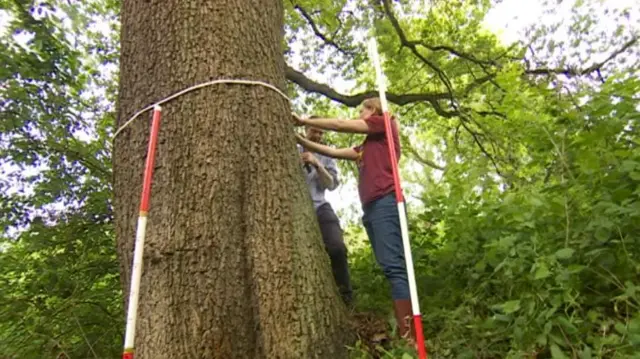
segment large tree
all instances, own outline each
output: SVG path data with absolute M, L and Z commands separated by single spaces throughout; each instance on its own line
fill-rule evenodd
M 498 1 L 287 0 L 285 6 L 286 77 L 305 101 L 295 101 L 306 113 L 337 114 L 375 93 L 363 45 L 357 41 L 364 31 L 374 30 L 383 56 L 393 110 L 402 123 L 404 158 L 401 164 L 408 197 L 416 203 L 408 211 L 418 286 L 430 352 L 444 358 L 517 356 L 562 357 L 633 357 L 640 342 L 638 242 L 640 161 L 638 146 L 638 50 L 637 9 L 622 10 L 622 1 L 541 1 L 547 8 L 535 22 L 517 44 L 505 45 L 481 25 L 490 10 Z M 64 1 L 1 0 L 0 45 L 0 163 L 0 263 L 0 299 L 0 357 L 113 358 L 120 353 L 124 331 L 122 293 L 113 242 L 111 145 L 114 123 L 119 34 L 119 0 Z M 382 273 L 377 270 L 360 224 L 346 226 L 353 282 L 359 294 L 356 309 L 386 313 L 389 297 Z M 135 219 L 149 112 L 121 134 L 118 145 L 136 146 L 136 168 L 128 178 L 133 190 L 126 219 Z M 200 81 L 197 77 L 156 90 L 139 83 L 141 104 L 149 104 L 179 87 Z M 191 125 L 169 107 L 180 102 L 173 101 L 165 107 L 161 138 L 167 140 L 169 121 Z M 359 136 L 327 135 L 332 144 L 354 144 Z M 217 86 L 187 95 L 192 98 L 231 87 Z M 353 92 L 337 87 L 338 80 L 354 81 Z M 167 50 L 160 56 L 148 56 L 147 65 L 173 55 Z M 160 203 L 154 193 L 151 217 L 155 222 Z M 402 358 L 403 349 L 387 351 L 385 358 Z M 369 322 L 365 332 L 385 331 Z M 245 331 L 236 331 L 233 340 L 245 340 Z M 119 123 L 140 107 L 134 103 Z M 129 223 L 126 241 L 133 241 L 133 229 Z M 197 64 L 218 59 L 218 51 Z M 163 142 L 159 154 L 166 157 L 168 144 Z M 168 296 L 156 290 L 158 304 Z M 156 253 L 160 238 L 152 233 Z M 425 193 L 409 193 L 413 186 Z
M 136 345 L 137 358 L 337 358 L 346 356 L 346 312 L 337 295 L 293 142 L 289 101 L 264 86 L 231 85 L 213 86 L 183 95 L 164 105 L 152 195 L 141 285 Z M 122 125 L 134 112 L 190 85 L 220 78 L 260 80 L 284 89 L 285 65 L 282 54 L 283 32 L 283 3 L 277 0 L 243 1 L 174 0 L 154 3 L 126 0 L 122 4 L 121 19 L 122 25 L 118 125 Z M 115 225 L 124 288 L 128 289 L 141 179 L 149 130 L 148 121 L 139 120 L 123 131 L 114 144 Z

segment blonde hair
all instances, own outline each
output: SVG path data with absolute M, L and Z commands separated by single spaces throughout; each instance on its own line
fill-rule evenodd
M 374 112 L 374 115 L 383 115 L 383 112 L 380 99 L 377 97 L 373 97 L 375 98 L 370 98 L 365 100 L 362 102 L 362 106 Z M 397 118 L 391 116 L 391 120 L 395 123 L 398 130 L 399 131 L 400 124 Z
M 370 98 L 365 100 L 362 102 L 362 106 L 368 109 L 373 111 L 375 115 L 382 115 L 383 113 L 380 99 L 376 97 L 372 98 Z

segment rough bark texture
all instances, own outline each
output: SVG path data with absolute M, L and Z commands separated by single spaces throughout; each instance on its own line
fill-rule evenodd
M 164 105 L 152 192 L 144 260 L 136 341 L 136 359 L 190 358 L 345 358 L 347 312 L 339 299 L 303 178 L 292 134 L 289 103 L 272 90 L 258 86 L 236 85 L 215 85 L 184 95 Z M 212 79 L 229 78 L 262 80 L 284 89 L 283 30 L 283 6 L 280 0 L 172 0 L 154 1 L 124 0 L 122 10 L 121 63 L 118 125 L 122 124 L 136 111 L 186 87 Z M 128 293 L 137 215 L 151 114 L 147 113 L 120 134 L 115 144 L 114 159 L 116 225 L 123 284 Z

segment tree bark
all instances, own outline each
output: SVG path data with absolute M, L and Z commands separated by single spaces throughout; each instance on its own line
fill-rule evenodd
M 259 86 L 222 84 L 190 92 L 164 105 L 153 181 L 142 276 L 136 338 L 136 358 L 346 358 L 345 343 L 349 339 L 346 310 L 337 293 L 292 136 L 289 103 L 272 90 Z M 122 13 L 120 88 L 118 107 L 118 127 L 140 109 L 186 87 L 213 79 L 227 78 L 260 80 L 284 89 L 283 28 L 283 3 L 278 0 L 173 0 L 155 1 L 123 0 Z M 123 286 L 127 298 L 142 178 L 151 114 L 147 112 L 118 136 L 114 150 L 115 223 Z

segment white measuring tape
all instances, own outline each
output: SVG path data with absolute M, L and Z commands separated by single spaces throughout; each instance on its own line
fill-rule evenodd
M 138 117 L 145 112 L 152 109 L 156 106 L 163 104 L 184 94 L 201 88 L 217 84 L 227 83 L 230 84 L 235 84 L 256 85 L 266 87 L 276 92 L 291 103 L 291 99 L 279 89 L 271 84 L 260 81 L 232 79 L 220 79 L 206 82 L 192 86 L 171 95 L 159 101 L 144 108 L 136 113 L 121 126 L 117 130 L 114 134 L 112 140 L 113 140 L 128 126 Z

